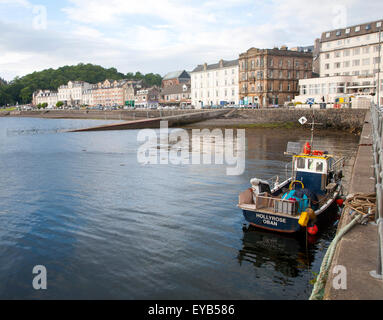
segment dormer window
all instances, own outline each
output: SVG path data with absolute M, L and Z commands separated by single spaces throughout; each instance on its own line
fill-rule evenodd
M 350 28 L 347 28 L 345 31 L 346 34 L 349 34 L 350 32 Z
M 341 31 L 339 30 L 337 31 L 336 32 L 336 36 L 340 36 L 341 35 Z
M 371 29 L 371 25 L 369 23 L 367 26 L 366 24 L 365 30 L 370 30 Z
M 328 32 L 326 34 L 326 38 L 329 38 L 331 34 L 332 33 Z
M 355 32 L 359 32 L 360 30 L 360 26 L 356 26 L 358 27 L 355 27 Z
M 380 28 L 382 24 L 382 22 L 377 22 L 376 25 L 377 28 Z

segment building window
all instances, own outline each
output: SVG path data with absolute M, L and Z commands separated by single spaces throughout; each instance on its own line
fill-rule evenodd
M 325 68 L 327 71 L 330 67 L 330 64 L 325 64 Z
M 355 32 L 359 32 L 360 30 L 360 26 L 356 26 L 358 27 L 355 27 Z
M 350 32 L 350 28 L 347 28 L 345 31 L 346 34 L 349 34 Z
M 353 55 L 359 55 L 360 53 L 360 48 L 354 48 L 353 51 Z
M 341 34 L 341 30 L 337 30 L 339 31 L 336 31 L 336 36 L 340 36 Z
M 369 53 L 369 47 L 364 47 L 363 46 L 362 51 L 364 54 L 366 53 Z
M 350 56 L 350 50 L 348 49 L 346 50 L 344 50 L 343 55 L 345 57 Z
M 335 59 L 336 58 L 340 57 L 340 51 L 335 51 L 334 54 Z
M 336 69 L 340 68 L 341 63 L 337 62 L 338 63 L 334 63 L 334 68 Z
M 352 65 L 355 66 L 359 66 L 360 64 L 360 60 L 353 60 L 353 61 Z
M 330 58 L 330 54 L 328 53 L 325 54 L 325 59 L 329 59 Z
M 328 32 L 326 34 L 326 38 L 329 38 L 331 34 L 332 33 Z
M 362 65 L 365 66 L 370 64 L 370 59 L 368 58 L 362 60 Z

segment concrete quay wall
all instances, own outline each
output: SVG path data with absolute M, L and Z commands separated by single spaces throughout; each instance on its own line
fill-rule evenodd
M 105 110 L 47 110 L 25 111 L 0 111 L 0 116 L 23 117 L 52 118 L 61 119 L 61 118 L 72 119 L 89 119 L 112 120 L 131 120 L 151 118 L 155 118 L 187 114 L 192 113 L 199 113 L 204 111 L 191 109 L 171 110 L 143 110 L 137 109 L 135 110 L 115 110 L 109 111 Z
M 266 123 L 284 123 L 288 122 L 297 123 L 297 120 L 304 116 L 307 118 L 308 122 L 312 122 L 313 113 L 312 109 L 277 109 L 240 109 L 230 115 L 227 119 L 239 121 L 245 123 L 263 124 Z M 316 123 L 321 123 L 324 128 L 345 129 L 362 129 L 367 110 L 365 109 L 346 109 L 328 109 L 314 110 L 314 118 Z
M 214 110 L 216 111 L 201 112 L 197 112 L 159 118 L 150 119 L 146 119 L 131 121 L 121 123 L 104 125 L 93 127 L 69 131 L 72 132 L 97 131 L 116 130 L 142 129 L 144 128 L 160 128 L 160 121 L 168 121 L 168 127 L 180 126 L 219 117 L 229 112 L 229 110 Z
M 362 225 L 358 224 L 341 238 L 337 246 L 329 271 L 329 275 L 326 284 L 324 298 L 326 300 L 379 300 L 383 299 L 383 281 L 375 279 L 370 275 L 370 271 L 375 270 L 377 266 L 378 244 L 378 233 L 376 224 L 371 223 L 366 225 Z M 358 149 L 349 186 L 348 194 L 361 193 L 369 194 L 375 192 L 375 184 L 373 163 L 372 136 L 372 128 L 370 111 L 366 115 Z M 335 266 L 345 266 L 347 273 L 347 289 L 340 289 L 334 286 L 334 279 L 337 275 Z M 352 220 L 349 209 L 344 209 L 338 227 L 338 231 Z

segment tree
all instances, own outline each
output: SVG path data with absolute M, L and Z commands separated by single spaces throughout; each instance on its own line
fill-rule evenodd
M 63 106 L 65 104 L 61 101 L 59 101 L 56 103 L 56 107 L 58 107 L 58 108 Z
M 125 75 L 122 73 L 118 72 L 116 68 L 111 68 L 107 69 L 97 65 L 81 63 L 75 66 L 64 66 L 57 69 L 48 69 L 38 72 L 34 72 L 23 77 L 17 77 L 8 83 L 4 81 L 0 81 L 0 104 L 12 104 L 17 102 L 28 103 L 32 100 L 32 94 L 37 90 L 57 90 L 59 86 L 66 84 L 69 80 L 76 81 L 84 81 L 90 83 L 98 83 L 106 79 L 113 80 L 129 79 L 134 80 L 143 80 L 144 84 L 148 86 L 156 85 L 160 85 L 162 79 L 160 75 L 149 74 L 144 75 L 138 71 L 134 74 L 130 72 Z

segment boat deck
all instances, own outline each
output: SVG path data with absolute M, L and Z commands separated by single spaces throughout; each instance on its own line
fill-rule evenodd
M 295 218 L 299 219 L 299 215 L 294 216 L 286 213 L 276 212 L 275 213 L 274 207 L 268 207 L 256 208 L 258 207 L 254 204 L 242 204 L 238 206 L 243 210 L 246 210 L 256 212 L 264 213 L 278 216 L 282 217 Z

